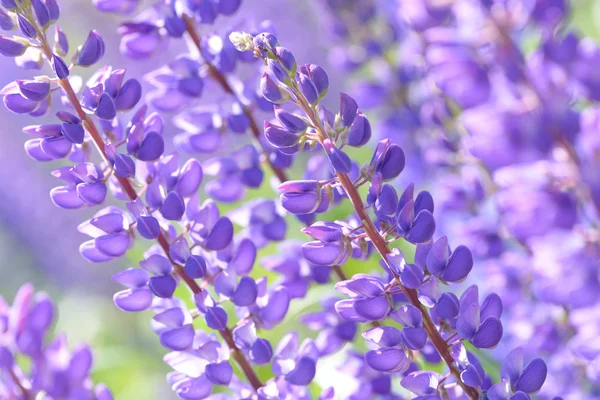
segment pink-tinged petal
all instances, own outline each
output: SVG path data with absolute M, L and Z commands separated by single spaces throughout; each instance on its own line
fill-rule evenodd
M 142 287 L 141 288 L 129 289 L 116 293 L 113 298 L 115 305 L 122 310 L 128 312 L 137 312 L 149 309 L 152 303 L 152 293 L 148 287 Z

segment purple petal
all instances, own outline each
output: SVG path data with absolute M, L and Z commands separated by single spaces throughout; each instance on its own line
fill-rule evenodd
M 134 312 L 143 311 L 149 309 L 152 303 L 152 293 L 148 287 L 142 287 L 141 288 L 129 289 L 116 293 L 113 298 L 115 305 L 122 310 L 128 312 Z
M 353 98 L 348 95 L 344 93 L 340 93 L 340 114 L 343 127 L 349 127 L 353 122 L 356 116 L 358 110 L 358 106 L 356 102 Z
M 44 153 L 54 159 L 61 159 L 67 156 L 70 152 L 72 148 L 72 143 L 63 137 L 54 137 L 50 138 L 45 138 L 40 142 L 40 146 Z
M 301 357 L 297 362 L 293 370 L 286 375 L 285 378 L 287 381 L 294 385 L 306 386 L 306 385 L 310 384 L 316 373 L 316 362 L 308 357 Z
M 517 390 L 530 394 L 537 392 L 542 387 L 547 375 L 547 367 L 544 361 L 540 358 L 536 358 L 529 363 L 524 369 L 520 377 L 517 381 L 515 386 Z
M 97 205 L 103 203 L 107 193 L 107 188 L 104 182 L 100 181 L 101 182 L 87 183 L 81 183 L 76 186 L 78 196 L 89 205 Z
M 365 353 L 365 360 L 368 365 L 376 371 L 385 372 L 399 372 L 405 369 L 409 364 L 404 350 L 393 348 L 379 348 L 381 349 L 371 350 Z
M 347 300 L 341 300 L 335 303 L 335 309 L 339 316 L 344 319 L 348 321 L 357 322 L 366 322 L 367 319 L 357 313 L 354 307 L 354 300 L 349 299 Z
M 398 345 L 402 343 L 402 338 L 400 330 L 393 327 L 385 326 L 380 326 L 368 330 L 361 335 L 367 340 L 378 345 L 380 347 L 393 347 Z
M 413 372 L 402 378 L 401 382 L 401 386 L 413 393 L 422 396 L 426 396 L 432 394 L 436 394 L 439 381 L 438 377 L 432 372 L 426 371 L 416 371 L 418 372 Z
M 98 101 L 98 105 L 94 113 L 100 118 L 106 120 L 111 120 L 116 117 L 117 112 L 116 107 L 114 101 L 108 93 L 104 92 L 100 96 Z
M 236 290 L 233 295 L 232 300 L 234 304 L 241 307 L 245 307 L 250 306 L 255 303 L 258 294 L 258 290 L 255 280 L 249 277 L 245 276 L 241 278 L 241 279 Z
M 149 274 L 144 270 L 137 268 L 130 268 L 125 270 L 118 272 L 112 276 L 113 280 L 129 288 L 133 288 L 145 286 L 149 279 Z
M 401 332 L 404 343 L 409 349 L 414 350 L 421 350 L 425 345 L 427 341 L 427 333 L 423 328 L 419 327 L 412 328 L 408 327 L 404 327 Z
M 160 225 L 157 219 L 151 216 L 140 216 L 137 222 L 137 227 L 138 231 L 143 238 L 151 240 L 152 239 L 156 239 L 160 234 Z
M 228 361 L 223 361 L 219 363 L 208 364 L 205 371 L 206 375 L 212 383 L 219 385 L 228 385 L 232 377 L 233 373 L 233 369 Z
M 476 285 L 473 285 L 465 290 L 460 299 L 460 311 L 456 326 L 457 331 L 462 338 L 471 338 L 479 328 L 481 322 L 480 317 L 480 311 L 478 299 L 478 289 Z
M 370 321 L 384 319 L 387 315 L 390 309 L 390 304 L 388 298 L 385 296 L 378 296 L 380 297 L 369 298 L 357 300 L 354 301 L 354 308 L 359 315 Z
M 203 173 L 202 168 L 199 162 L 195 159 L 189 159 L 182 168 L 177 179 L 176 190 L 181 196 L 186 197 L 190 196 L 197 192 L 198 189 L 203 177 Z
M 168 349 L 176 351 L 180 351 L 185 350 L 191 347 L 193 343 L 195 334 L 192 324 L 186 324 L 184 326 L 172 329 L 167 330 L 161 333 L 159 337 L 161 345 Z
M 216 222 L 207 238 L 204 243 L 204 247 L 210 250 L 221 250 L 228 246 L 231 242 L 233 238 L 233 225 L 230 220 L 226 217 L 220 217 Z
M 247 238 L 241 241 L 238 246 L 232 260 L 229 262 L 229 266 L 235 270 L 237 274 L 242 275 L 248 274 L 251 271 L 255 261 L 257 252 L 256 246 L 254 244 L 251 239 Z
M 74 209 L 82 207 L 85 203 L 77 194 L 76 187 L 70 186 L 63 186 L 61 187 L 55 187 L 50 191 L 50 195 L 53 203 L 58 207 L 66 209 Z
M 435 231 L 436 226 L 434 218 L 432 214 L 427 210 L 422 210 L 416 215 L 412 226 L 409 231 L 405 237 L 407 241 L 415 244 L 427 242 L 431 239 Z
M 160 211 L 164 218 L 168 220 L 180 220 L 183 216 L 185 212 L 185 204 L 183 200 L 179 194 L 174 191 L 170 191 L 167 195 L 163 203 L 160 208 Z
M 302 245 L 302 254 L 308 261 L 316 265 L 326 265 L 330 266 L 334 265 L 341 264 L 347 259 L 349 253 L 340 242 L 332 243 L 323 243 L 319 241 L 313 241 Z
M 131 78 L 124 83 L 115 99 L 115 106 L 118 111 L 126 111 L 132 109 L 139 101 L 141 97 L 142 93 L 142 89 L 141 85 L 138 80 Z
M 260 316 L 262 320 L 268 323 L 273 323 L 273 324 L 281 322 L 285 316 L 288 310 L 290 302 L 290 297 L 286 289 L 281 286 L 277 286 L 269 295 L 268 304 L 261 309 Z
M 448 241 L 446 236 L 442 236 L 434 243 L 431 249 L 427 255 L 426 262 L 426 266 L 428 271 L 432 274 L 436 276 L 440 277 L 446 267 L 446 264 L 450 256 L 450 250 L 448 245 Z
M 499 319 L 493 316 L 487 318 L 481 325 L 478 330 L 475 334 L 470 340 L 473 345 L 478 348 L 492 348 L 496 346 L 499 342 L 502 337 L 503 331 L 502 325 Z
M 252 361 L 256 364 L 261 365 L 269 363 L 271 361 L 273 354 L 273 350 L 271 345 L 269 341 L 265 339 L 259 338 L 254 342 L 249 353 Z
M 184 271 L 190 278 L 194 279 L 203 278 L 206 274 L 206 262 L 201 256 L 197 255 L 192 255 L 187 260 L 184 267 Z
M 226 328 L 227 324 L 227 313 L 220 307 L 208 307 L 205 316 L 205 320 L 208 326 L 212 329 L 218 330 L 222 330 Z
M 152 291 L 157 297 L 162 298 L 171 298 L 177 286 L 177 282 L 172 276 L 168 275 L 162 276 L 155 276 L 149 279 L 149 286 Z
M 468 364 L 465 369 L 465 370 L 461 372 L 461 381 L 467 385 L 475 388 L 480 387 L 483 383 L 483 378 L 479 373 L 476 367 L 472 364 Z
M 130 243 L 130 239 L 127 233 L 121 233 L 117 234 L 113 234 L 101 236 L 95 239 L 95 245 L 98 250 L 104 254 L 113 257 L 119 257 L 126 253 L 129 247 Z
M 521 347 L 517 347 L 510 352 L 504 360 L 501 367 L 500 374 L 501 378 L 508 378 L 512 387 L 516 386 L 516 383 L 520 376 L 523 369 L 523 351 Z
M 470 250 L 465 246 L 461 245 L 456 248 L 450 257 L 446 269 L 443 273 L 443 279 L 448 282 L 458 282 L 465 278 L 471 270 L 473 266 L 473 258 Z
M 83 258 L 90 262 L 103 262 L 111 260 L 113 257 L 107 255 L 99 251 L 95 246 L 95 240 L 90 240 L 81 244 L 79 248 L 79 252 Z
M 149 132 L 144 139 L 141 144 L 135 155 L 138 160 L 145 161 L 155 161 L 163 154 L 164 150 L 164 141 L 162 137 L 159 133 L 155 132 Z
M 481 320 L 484 320 L 491 316 L 493 316 L 499 319 L 501 316 L 503 309 L 502 301 L 498 295 L 493 293 L 488 295 L 484 301 L 481 306 L 480 316 Z
M 459 312 L 460 308 L 460 304 L 458 298 L 453 293 L 449 293 L 445 292 L 447 293 L 443 293 L 435 306 L 435 310 L 439 317 L 449 320 L 457 316 Z

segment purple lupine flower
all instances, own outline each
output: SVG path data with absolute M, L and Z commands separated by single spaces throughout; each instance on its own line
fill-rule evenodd
M 464 291 L 460 299 L 460 309 L 456 325 L 457 331 L 462 338 L 467 339 L 476 347 L 481 348 L 491 348 L 496 346 L 502 336 L 503 330 L 502 325 L 499 319 L 502 313 L 502 303 L 500 298 L 495 294 L 488 295 L 480 307 L 478 296 L 478 287 L 474 285 Z
M 34 393 L 43 393 L 54 398 L 81 397 L 103 400 L 111 400 L 112 396 L 107 388 L 101 384 L 95 386 L 91 383 L 89 375 L 93 364 L 93 356 L 89 346 L 82 344 L 70 349 L 65 334 L 60 334 L 48 341 L 46 337 L 55 318 L 55 308 L 51 299 L 43 292 L 35 294 L 32 286 L 27 284 L 20 287 L 11 306 L 6 303 L 4 299 L 0 298 L 0 317 L 5 323 L 2 335 L 2 345 L 0 345 L 0 369 L 7 378 L 0 383 L 0 393 L 8 398 L 23 398 Z M 25 359 L 35 368 L 25 369 L 23 365 Z
M 362 322 L 380 320 L 386 318 L 391 309 L 391 298 L 386 292 L 383 282 L 376 278 L 368 275 L 358 274 L 353 276 L 351 280 L 344 281 L 336 283 L 336 289 L 342 293 L 348 295 L 351 299 L 338 301 L 335 306 L 336 310 L 341 317 L 347 320 Z
M 275 350 L 272 368 L 275 375 L 285 377 L 285 380 L 294 385 L 303 386 L 310 384 L 316 373 L 316 366 L 318 359 L 318 351 L 313 341 L 308 338 L 298 347 L 298 336 L 296 332 L 285 335 L 282 339 Z

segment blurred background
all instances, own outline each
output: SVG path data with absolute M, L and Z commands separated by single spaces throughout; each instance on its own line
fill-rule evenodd
M 32 282 L 38 290 L 47 291 L 57 303 L 59 321 L 55 331 L 66 332 L 72 345 L 82 341 L 90 344 L 95 354 L 94 382 L 106 382 L 118 399 L 169 399 L 174 397 L 164 378 L 169 369 L 161 360 L 165 352 L 148 326 L 151 313 L 125 314 L 114 307 L 111 295 L 121 288 L 109 278 L 114 272 L 129 266 L 136 266 L 143 249 L 133 248 L 125 259 L 106 264 L 89 264 L 79 256 L 78 247 L 86 238 L 76 230 L 77 225 L 92 215 L 95 209 L 69 211 L 55 208 L 47 194 L 57 182 L 49 174 L 58 164 L 41 164 L 29 159 L 23 150 L 23 144 L 27 138 L 20 129 L 31 122 L 29 117 L 14 115 L 1 106 L 0 157 L 0 259 L 0 295 L 10 302 L 18 288 L 25 282 Z M 240 23 L 254 25 L 266 19 L 272 20 L 281 42 L 294 51 L 297 59 L 322 65 L 328 70 L 332 82 L 330 94 L 344 89 L 344 75 L 328 62 L 327 46 L 330 39 L 318 12 L 318 0 L 244 0 L 242 8 L 233 19 Z M 61 0 L 63 16 L 61 26 L 71 40 L 73 48 L 83 42 L 90 26 L 96 28 L 106 40 L 107 47 L 103 63 L 128 70 L 128 76 L 140 77 L 154 69 L 162 60 L 136 62 L 120 57 L 116 30 L 121 18 L 99 13 L 88 0 Z M 571 23 L 574 29 L 600 40 L 600 2 L 596 0 L 573 1 L 574 13 Z M 317 302 L 329 287 L 320 287 L 311 292 L 308 299 L 295 303 L 284 324 L 296 324 L 295 314 L 301 309 Z M 17 68 L 9 58 L 2 58 L 2 85 L 34 73 Z M 263 187 L 251 196 L 274 196 L 266 179 Z M 184 43 L 168 48 L 173 55 L 185 51 Z M 166 136 L 171 139 L 178 131 L 172 128 L 166 130 Z M 292 227 L 287 231 L 301 239 L 299 231 Z M 350 270 L 360 271 L 361 265 L 350 265 Z M 275 247 L 267 247 L 262 253 L 275 252 Z M 211 30 L 220 28 L 218 24 L 203 29 Z M 203 100 L 210 101 L 210 96 L 206 95 Z

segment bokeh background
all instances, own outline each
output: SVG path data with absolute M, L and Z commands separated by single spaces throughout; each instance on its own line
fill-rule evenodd
M 159 345 L 158 339 L 149 328 L 150 313 L 124 314 L 112 304 L 112 294 L 121 288 L 109 278 L 117 271 L 136 264 L 143 249 L 133 248 L 123 260 L 102 264 L 89 264 L 79 256 L 78 247 L 86 238 L 76 230 L 77 225 L 93 214 L 94 209 L 71 211 L 55 208 L 48 194 L 56 182 L 49 174 L 58 164 L 40 164 L 28 158 L 22 147 L 27 138 L 20 129 L 30 122 L 27 117 L 11 114 L 2 106 L 0 115 L 0 295 L 10 301 L 19 287 L 26 282 L 32 282 L 37 289 L 47 291 L 57 303 L 59 321 L 55 330 L 67 332 L 71 345 L 81 342 L 89 342 L 95 353 L 94 381 L 107 383 L 117 399 L 168 399 L 176 398 L 164 379 L 169 369 L 161 360 L 166 350 Z M 298 59 L 322 65 L 329 71 L 332 84 L 330 92 L 335 93 L 345 88 L 345 76 L 329 62 L 327 48 L 330 38 L 319 13 L 318 0 L 244 0 L 242 8 L 233 19 L 241 23 L 256 24 L 264 20 L 272 20 L 280 40 L 293 50 Z M 162 60 L 135 62 L 119 57 L 117 29 L 119 17 L 99 13 L 88 0 L 61 0 L 63 16 L 61 26 L 71 39 L 73 46 L 84 41 L 90 26 L 95 27 L 105 39 L 108 47 L 103 63 L 128 70 L 128 75 L 139 78 L 156 67 Z M 573 2 L 574 11 L 571 26 L 585 35 L 600 40 L 600 0 L 581 0 Z M 283 325 L 270 335 L 277 338 L 278 332 L 297 324 L 297 316 L 300 311 L 317 303 L 332 286 L 323 286 L 312 290 L 306 299 L 294 303 Z M 2 85 L 27 74 L 13 64 L 12 60 L 4 58 L 0 61 Z M 274 193 L 267 178 L 262 188 L 251 193 L 252 197 L 272 197 Z M 360 271 L 367 263 L 349 265 L 349 274 Z M 296 226 L 291 226 L 288 231 L 291 237 L 303 238 Z M 181 47 L 171 46 L 169 52 L 174 55 L 184 51 L 182 42 Z M 171 139 L 178 131 L 171 126 L 164 135 Z M 277 251 L 276 246 L 267 246 L 261 255 Z M 219 29 L 219 24 L 204 29 L 210 30 Z M 292 176 L 299 176 L 300 171 L 292 171 Z M 321 366 L 319 371 L 334 370 Z M 211 96 L 206 94 L 205 101 L 211 101 Z M 320 375 L 316 381 L 329 378 Z

